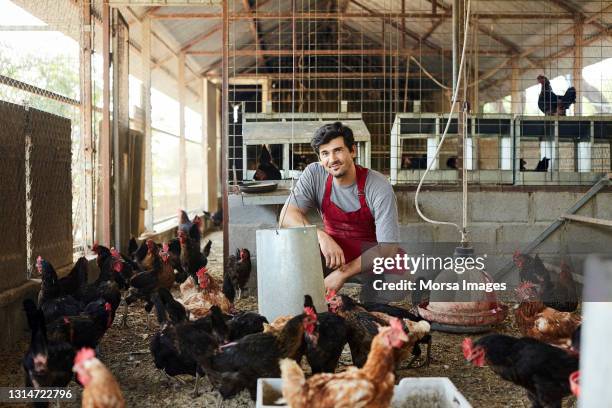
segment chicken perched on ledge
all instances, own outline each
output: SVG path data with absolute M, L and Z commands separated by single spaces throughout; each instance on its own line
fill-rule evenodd
M 537 80 L 541 85 L 541 90 L 538 101 L 538 108 L 546 115 L 557 115 L 564 116 L 566 115 L 566 111 L 576 100 L 576 89 L 573 87 L 568 88 L 564 95 L 558 96 L 553 91 L 549 79 L 542 75 L 538 75 Z
M 282 389 L 283 397 L 292 408 L 324 408 L 351 407 L 384 408 L 389 407 L 393 395 L 395 379 L 394 370 L 394 351 L 404 347 L 406 343 L 411 341 L 410 335 L 406 335 L 399 319 L 392 319 L 389 327 L 380 327 L 379 332 L 373 339 L 370 352 L 364 366 L 360 370 L 353 366 L 341 373 L 334 374 L 328 373 L 317 374 L 307 379 L 299 365 L 296 361 L 289 359 L 283 359 L 280 363 L 283 384 Z

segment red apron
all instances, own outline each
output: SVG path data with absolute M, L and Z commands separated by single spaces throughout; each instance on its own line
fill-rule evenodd
M 326 233 L 332 237 L 335 241 L 343 250 L 345 258 L 345 262 L 348 263 L 361 255 L 364 250 L 377 244 L 375 220 L 367 205 L 364 188 L 369 170 L 356 164 L 356 180 L 360 205 L 360 209 L 352 212 L 345 212 L 333 203 L 331 199 L 333 176 L 329 174 L 326 181 L 325 191 L 322 202 L 322 217 Z

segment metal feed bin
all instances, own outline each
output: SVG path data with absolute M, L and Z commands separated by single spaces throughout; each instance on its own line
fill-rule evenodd
M 256 230 L 257 266 L 257 280 L 259 313 L 263 315 L 270 321 L 285 315 L 296 315 L 303 312 L 304 294 L 311 295 L 318 312 L 326 311 L 325 292 L 320 252 L 315 225 L 306 227 L 260 230 Z

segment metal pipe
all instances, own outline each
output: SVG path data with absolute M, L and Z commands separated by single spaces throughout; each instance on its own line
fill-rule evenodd
M 459 58 L 459 47 L 458 43 L 459 41 L 460 19 L 459 4 L 460 0 L 453 0 L 452 11 L 452 88 L 454 94 L 457 83 L 458 68 Z

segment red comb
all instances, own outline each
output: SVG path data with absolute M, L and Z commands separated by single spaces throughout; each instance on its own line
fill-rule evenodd
M 470 355 L 473 347 L 473 343 L 471 338 L 465 338 L 462 343 L 462 349 L 464 357 L 467 359 Z
M 82 348 L 81 350 L 77 352 L 75 359 L 75 365 L 78 364 L 95 357 L 95 352 L 93 349 L 89 348 Z
M 92 248 L 93 251 L 96 251 L 97 250 L 99 245 L 98 241 L 94 241 Z
M 115 249 L 117 248 L 112 247 L 111 249 L 111 253 L 112 257 L 117 258 L 121 257 L 120 256 L 119 252 Z
M 335 296 L 336 296 L 336 292 L 335 290 L 331 290 L 327 292 L 325 297 L 326 301 L 328 301 Z
M 110 303 L 106 302 L 104 306 L 106 311 L 111 311 L 112 309 L 112 305 Z
M 200 277 L 206 274 L 208 271 L 206 267 L 203 267 L 197 271 L 196 274 L 199 278 Z
M 317 317 L 316 313 L 315 313 L 313 308 L 311 307 L 304 307 L 304 310 L 305 314 L 316 319 Z
M 403 329 L 401 321 L 397 318 L 391 318 L 389 322 L 390 323 L 390 327 L 394 330 L 401 330 L 403 333 Z

